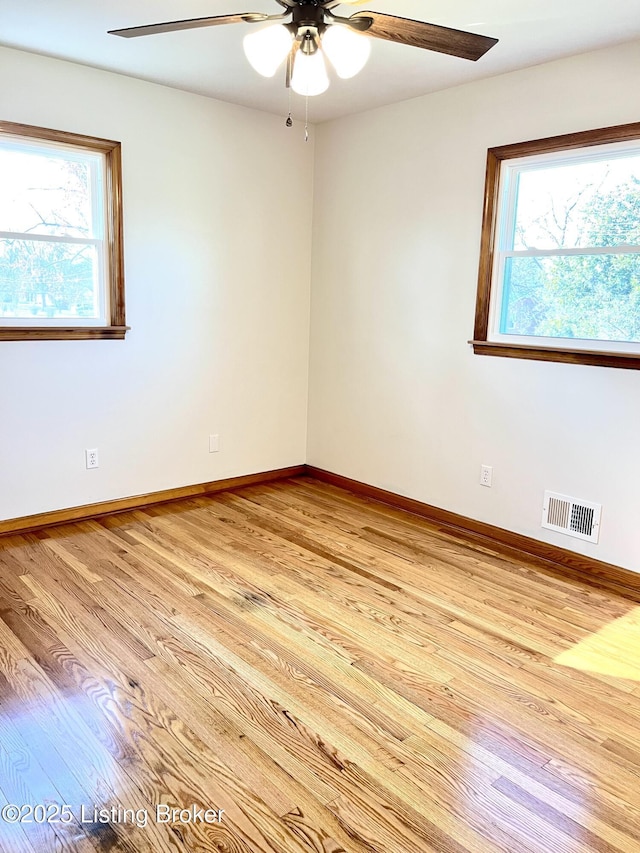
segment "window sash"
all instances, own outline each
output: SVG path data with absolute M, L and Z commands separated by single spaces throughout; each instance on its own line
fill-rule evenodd
M 90 238 L 56 235 L 52 235 L 40 234 L 32 232 L 4 231 L 0 231 L 0 239 L 11 239 L 28 241 L 51 242 L 55 242 L 71 244 L 95 245 L 99 246 L 104 243 L 104 238 Z
M 0 327 L 22 327 L 26 325 L 33 325 L 40 328 L 49 326 L 58 327 L 76 326 L 81 327 L 105 326 L 108 322 L 109 312 L 109 302 L 106 284 L 108 280 L 108 262 L 105 250 L 104 239 L 92 238 L 79 238 L 42 235 L 36 235 L 28 233 L 0 231 L 0 239 L 19 240 L 30 242 L 56 243 L 61 245 L 80 246 L 89 246 L 96 249 L 96 281 L 94 287 L 95 303 L 97 307 L 97 311 L 95 315 L 88 317 L 67 317 L 59 316 L 46 317 L 30 316 L 9 317 L 0 315 Z
M 514 257 L 544 257 L 592 255 L 607 255 L 640 254 L 640 245 L 624 244 L 620 244 L 616 246 L 606 246 L 600 247 L 590 246 L 582 248 L 536 249 L 506 251 L 498 253 L 499 257 L 507 258 Z
M 553 335 L 544 336 L 540 335 L 536 336 L 504 333 L 500 331 L 505 290 L 505 274 L 506 260 L 511 257 L 552 257 L 584 255 L 597 255 L 640 254 L 640 247 L 631 247 L 626 251 L 613 251 L 605 252 L 598 249 L 584 250 L 558 250 L 554 251 L 538 250 L 497 253 L 490 306 L 490 322 L 487 340 L 496 343 L 500 342 L 534 346 L 595 350 L 610 352 L 614 350 L 627 353 L 636 353 L 640 356 L 640 341 L 630 341 L 575 337 L 569 338 Z
M 488 324 L 486 340 L 493 343 L 513 344 L 523 346 L 591 350 L 607 352 L 615 351 L 640 355 L 640 341 L 624 341 L 582 338 L 569 338 L 552 335 L 516 335 L 500 331 L 505 287 L 505 270 L 507 258 L 557 257 L 640 254 L 640 245 L 623 243 L 611 246 L 593 246 L 541 249 L 513 249 L 517 211 L 517 193 L 519 177 L 522 173 L 553 165 L 559 166 L 613 159 L 635 153 L 640 154 L 640 138 L 621 142 L 604 144 L 598 152 L 591 147 L 568 151 L 552 151 L 501 161 L 497 191 L 498 197 L 495 248 L 491 273 Z

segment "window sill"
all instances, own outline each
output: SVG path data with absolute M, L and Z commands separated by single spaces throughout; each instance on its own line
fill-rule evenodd
M 0 341 L 53 340 L 93 340 L 98 339 L 123 340 L 130 326 L 82 327 L 44 327 L 40 328 L 30 327 L 0 327 Z
M 559 349 L 516 344 L 473 340 L 469 342 L 472 346 L 475 354 L 503 357 L 568 363 L 629 369 L 640 369 L 640 354 L 576 349 Z

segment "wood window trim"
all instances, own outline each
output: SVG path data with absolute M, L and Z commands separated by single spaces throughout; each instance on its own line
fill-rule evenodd
M 0 341 L 55 340 L 123 339 L 130 327 L 126 326 L 125 309 L 123 232 L 122 197 L 122 163 L 120 142 L 63 131 L 4 121 L 0 121 L 0 133 L 75 146 L 102 153 L 105 159 L 106 194 L 105 247 L 109 265 L 109 280 L 108 284 L 109 304 L 108 324 L 101 326 L 75 326 L 71 323 L 67 326 L 0 326 Z
M 621 368 L 640 369 L 640 354 L 550 346 L 518 344 L 488 340 L 490 317 L 490 304 L 494 256 L 494 251 L 498 214 L 501 165 L 504 160 L 625 141 L 640 141 L 640 122 L 628 124 L 557 136 L 492 148 L 488 150 L 485 183 L 485 188 L 474 333 L 474 338 L 470 341 L 474 354 Z

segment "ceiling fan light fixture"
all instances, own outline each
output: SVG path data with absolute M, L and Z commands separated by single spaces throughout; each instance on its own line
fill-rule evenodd
M 307 55 L 301 48 L 296 54 L 291 81 L 291 88 L 298 94 L 309 97 L 321 94 L 326 91 L 329 86 L 329 79 L 321 49 Z
M 246 36 L 243 41 L 244 52 L 251 66 L 261 75 L 267 77 L 273 77 L 279 67 L 290 52 L 292 44 L 292 36 L 288 28 L 282 25 L 273 25 L 263 29 L 259 30 Z
M 323 93 L 330 86 L 323 55 L 328 58 L 339 76 L 344 79 L 355 76 L 366 64 L 371 50 L 369 38 L 375 38 L 437 52 L 476 62 L 499 41 L 494 38 L 425 22 L 378 12 L 357 12 L 346 18 L 334 14 L 332 9 L 341 3 L 360 4 L 368 0 L 275 0 L 285 10 L 275 14 L 260 12 L 244 12 L 177 20 L 111 30 L 110 34 L 125 38 L 130 38 L 231 24 L 263 24 L 290 19 L 289 23 L 271 25 L 245 36 L 244 48 L 248 61 L 257 72 L 266 77 L 273 77 L 288 55 L 286 85 L 305 97 Z
M 345 26 L 335 24 L 328 27 L 322 38 L 322 48 L 340 78 L 347 79 L 357 75 L 364 67 L 370 55 L 371 49 L 370 39 L 357 33 Z

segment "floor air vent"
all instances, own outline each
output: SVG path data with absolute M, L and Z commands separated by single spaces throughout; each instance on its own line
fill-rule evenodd
M 601 505 L 578 500 L 564 495 L 546 491 L 544 495 L 544 501 L 542 521 L 542 527 L 554 530 L 581 539 L 597 543 L 599 532 L 601 509 Z

